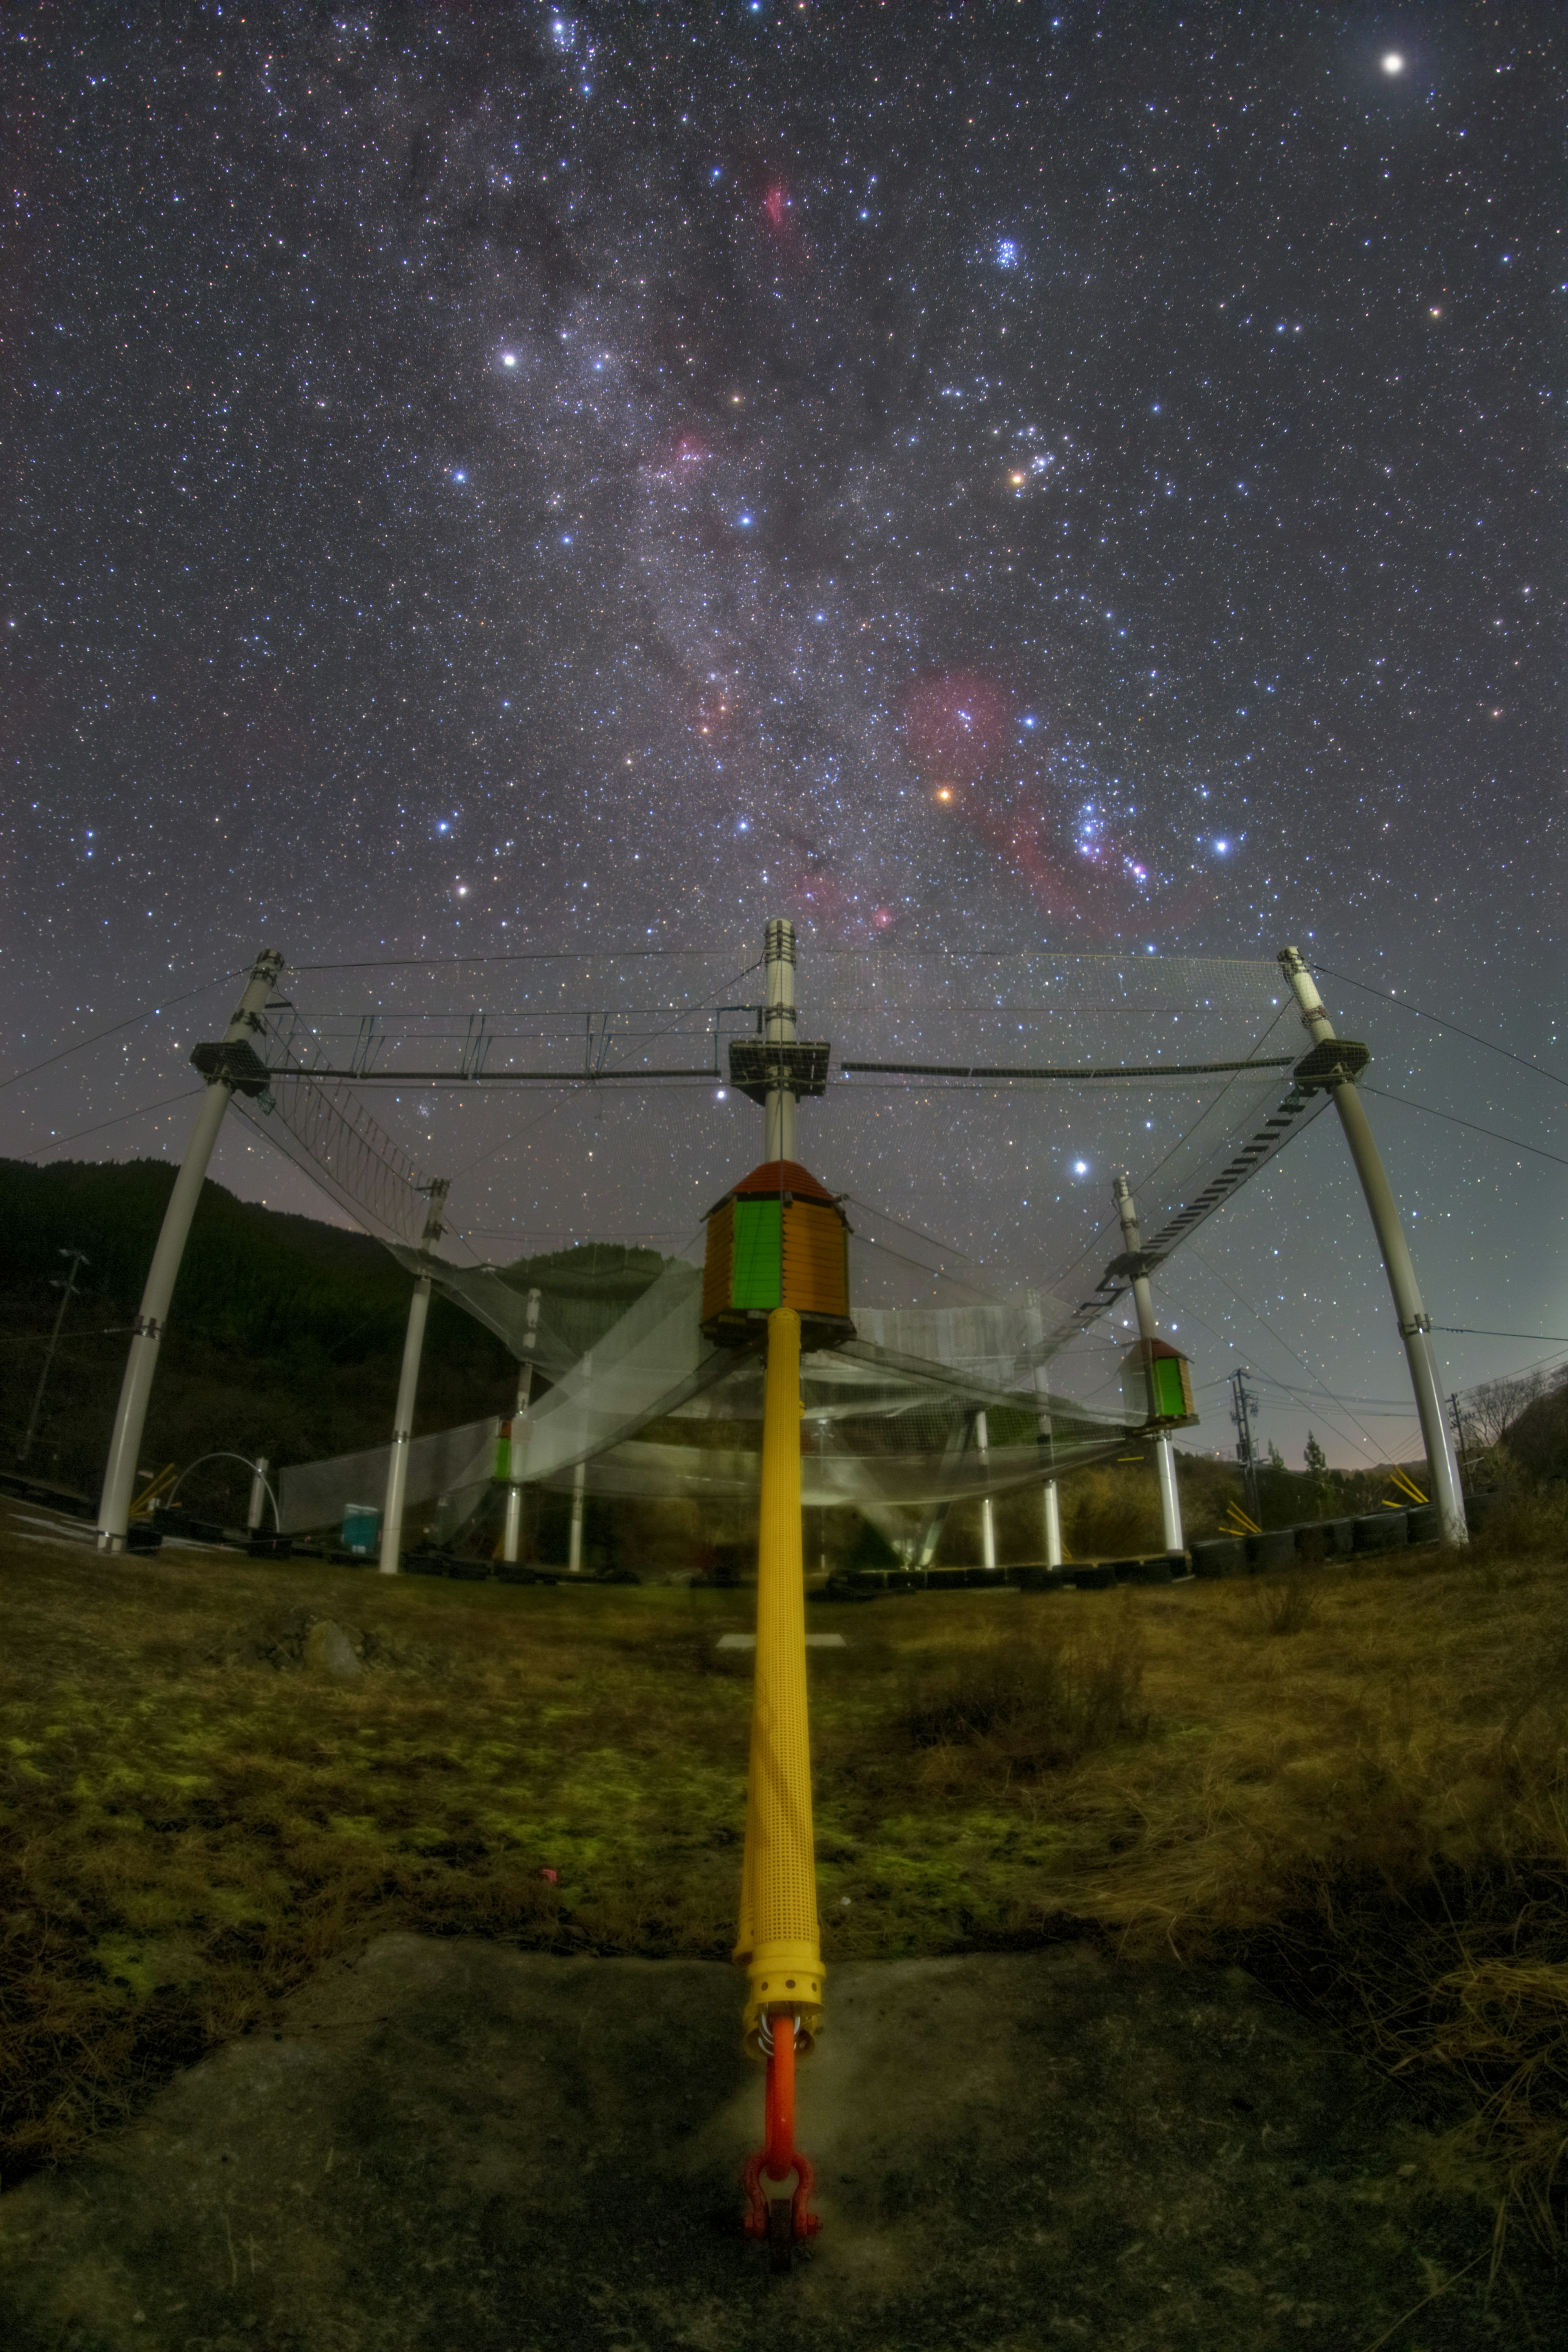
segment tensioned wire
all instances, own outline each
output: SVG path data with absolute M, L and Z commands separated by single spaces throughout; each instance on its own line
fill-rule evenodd
M 183 1100 L 197 1098 L 205 1089 L 199 1087 L 184 1087 L 178 1092 L 152 1104 L 116 1115 L 89 1128 L 75 1131 L 68 1136 L 53 1138 L 23 1156 L 28 1161 L 39 1160 L 47 1153 L 65 1145 L 103 1131 L 108 1129 L 153 1113 Z
M 1404 1107 L 1412 1108 L 1496 1140 L 1510 1148 L 1549 1160 L 1559 1165 L 1568 1166 L 1568 1158 L 1463 1118 L 1456 1115 L 1372 1085 L 1363 1078 L 1357 1081 L 1359 1090 Z
M 219 973 L 183 994 L 145 1007 L 85 1039 L 81 1039 L 38 1062 L 0 1081 L 0 1091 L 19 1083 L 143 1021 L 175 1009 L 223 983 L 245 975 L 239 971 L 231 971 Z
M 1317 1389 L 1298 1401 L 1311 1402 L 1323 1425 L 1354 1450 L 1377 1454 L 1375 1442 L 1365 1433 L 1366 1442 L 1363 1445 L 1361 1437 L 1354 1436 L 1339 1424 L 1330 1411 L 1324 1410 L 1321 1401 L 1324 1392 Z M 1218 1332 L 1201 1313 L 1188 1305 L 1182 1305 L 1181 1311 L 1184 1319 L 1197 1325 L 1223 1349 L 1234 1349 L 1237 1343 Z M 1288 1394 L 1294 1394 L 1288 1385 L 1270 1375 L 1256 1373 L 1250 1365 L 1238 1365 L 1236 1369 L 1243 1370 L 1247 1379 L 1258 1378 L 1266 1384 L 1279 1387 Z M 1222 1376 L 1218 1381 L 1202 1384 L 1202 1393 L 1214 1386 L 1229 1387 L 1229 1376 Z M 1286 1352 L 1294 1356 L 1295 1351 L 1280 1339 L 1279 1344 L 1286 1348 Z M 1309 1366 L 1309 1378 L 1315 1378 Z M 1408 1419 L 1407 1407 L 1404 1418 Z M 1379 1454 L 1376 1458 L 1386 1458 Z M 1279 1334 L 1270 1334 L 1278 1339 Z
M 1194 1245 L 1192 1255 L 1212 1277 L 1223 1283 L 1236 1299 L 1306 1371 L 1321 1394 L 1333 1402 L 1341 1402 L 1328 1390 L 1321 1373 L 1293 1347 L 1282 1338 L 1258 1308 L 1247 1299 L 1230 1280 L 1211 1264 Z M 1352 1412 L 1349 1414 L 1369 1446 L 1375 1446 L 1375 1441 Z
M 1568 1079 L 1491 1040 L 1486 1039 L 1388 991 L 1377 989 L 1324 965 L 1313 963 L 1314 971 L 1342 982 L 1445 1029 L 1502 1056 L 1557 1085 L 1568 1087 Z

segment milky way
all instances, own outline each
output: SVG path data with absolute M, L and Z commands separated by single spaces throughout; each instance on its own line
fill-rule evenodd
M 689 11 L 216 8 L 173 27 L 139 12 L 10 12 L 1 31 L 15 190 L 8 302 L 14 489 L 5 614 L 9 1067 L 276 940 L 294 961 L 548 948 L 746 945 L 767 912 L 793 913 L 809 950 L 870 940 L 1258 955 L 1290 939 L 1550 1060 L 1542 972 L 1559 895 L 1556 483 L 1567 271 L 1558 201 L 1561 20 L 1544 9 L 827 8 L 769 4 Z M 27 1102 L 22 1150 L 180 1083 L 167 1036 Z M 1415 1129 L 1405 1164 L 1516 1239 L 1526 1160 L 1454 1162 L 1455 1130 Z M 1482 1059 L 1402 1084 L 1529 1139 L 1559 1098 Z M 1562 1315 L 1459 1250 L 1476 1324 Z M 85 1148 L 177 1149 L 183 1107 Z M 1330 1315 L 1326 1243 L 1300 1328 Z

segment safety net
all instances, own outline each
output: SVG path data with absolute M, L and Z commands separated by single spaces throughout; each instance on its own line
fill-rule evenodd
M 950 954 L 887 948 L 802 956 L 797 1035 L 828 1045 L 823 1092 L 799 1105 L 796 1153 L 839 1199 L 849 1220 L 852 1340 L 803 1361 L 808 1493 L 881 1514 L 1004 1489 L 1126 1449 L 1146 1419 L 1111 1314 L 1135 1271 L 1154 1267 L 1310 1120 L 1324 1097 L 1296 1091 L 1289 1073 L 1301 1047 L 1290 993 L 1273 962 L 1126 955 Z M 453 984 L 445 1011 L 416 1008 L 405 975 L 352 1016 L 281 1007 L 267 1045 L 273 1108 L 252 1107 L 258 1126 L 281 1116 L 294 1156 L 315 1160 L 411 1273 L 422 1270 L 536 1370 L 539 1392 L 516 1443 L 527 1482 L 623 1495 L 739 1493 L 754 1487 L 762 1380 L 756 1353 L 710 1345 L 698 1328 L 702 1214 L 761 1155 L 761 1118 L 729 1080 L 729 1045 L 758 1034 L 762 975 L 731 953 L 657 959 L 537 958 L 482 973 L 506 998 L 481 1004 Z M 447 1242 L 435 1260 L 415 1248 L 425 1180 L 364 1108 L 364 1088 L 458 1164 Z M 1115 1171 L 1131 1173 L 1142 1227 L 1139 1264 L 1129 1258 L 1109 1187 Z
M 278 1525 L 280 1532 L 292 1534 L 340 1525 L 345 1510 L 355 1504 L 379 1510 L 384 1495 L 391 1447 L 387 1445 L 287 1467 L 279 1475 L 278 1487 Z M 467 1500 L 469 1513 L 489 1488 L 496 1466 L 499 1419 L 492 1417 L 416 1438 L 407 1448 L 406 1502 L 415 1505 Z

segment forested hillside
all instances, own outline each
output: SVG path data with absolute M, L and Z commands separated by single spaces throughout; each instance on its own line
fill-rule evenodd
M 161 1353 L 142 1460 L 150 1469 L 221 1448 L 281 1464 L 379 1444 L 389 1438 L 411 1284 L 380 1244 L 359 1233 L 243 1202 L 209 1180 L 195 1215 Z M 80 1293 L 69 1302 L 29 1466 L 40 1475 L 96 1494 L 125 1359 L 127 1335 L 174 1177 L 167 1161 L 32 1164 L 0 1160 L 0 1465 L 16 1464 L 59 1294 L 49 1285 L 67 1269 L 61 1251 L 85 1250 Z M 510 1409 L 516 1370 L 500 1341 L 438 1296 L 432 1302 L 416 1424 L 420 1432 Z M 622 1287 L 628 1304 L 662 1264 L 653 1253 L 595 1247 L 520 1264 L 512 1279 L 547 1269 L 555 1286 L 575 1279 L 596 1299 Z M 237 1467 L 230 1476 L 229 1499 L 245 1480 Z M 225 1490 L 206 1488 L 216 1508 Z

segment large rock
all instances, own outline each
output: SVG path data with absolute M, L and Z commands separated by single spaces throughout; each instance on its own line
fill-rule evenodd
M 350 1635 L 339 1623 L 328 1618 L 318 1618 L 311 1622 L 305 1636 L 303 1661 L 306 1668 L 341 1681 L 353 1681 L 363 1675 L 363 1667 Z
M 1404 2351 L 1553 2340 L 1544 2286 L 1491 2311 L 1487 2284 L 1490 2215 L 1438 2175 L 1404 2098 L 1237 1971 L 1123 1967 L 1077 1948 L 832 1969 L 823 2040 L 800 2078 L 801 2138 L 817 2165 L 823 2235 L 786 2278 L 739 2231 L 738 2167 L 761 2137 L 761 2075 L 738 2053 L 741 1980 L 721 1964 L 550 1958 L 487 1943 L 394 1935 L 329 1968 L 290 2004 L 280 2031 L 229 2044 L 168 2086 L 144 2117 L 67 2171 L 34 2179 L 0 2201 L 0 2335 L 16 2352 L 1281 2352 L 1286 2346 L 1363 2352 L 1426 2297 L 1418 2332 L 1388 2336 Z

